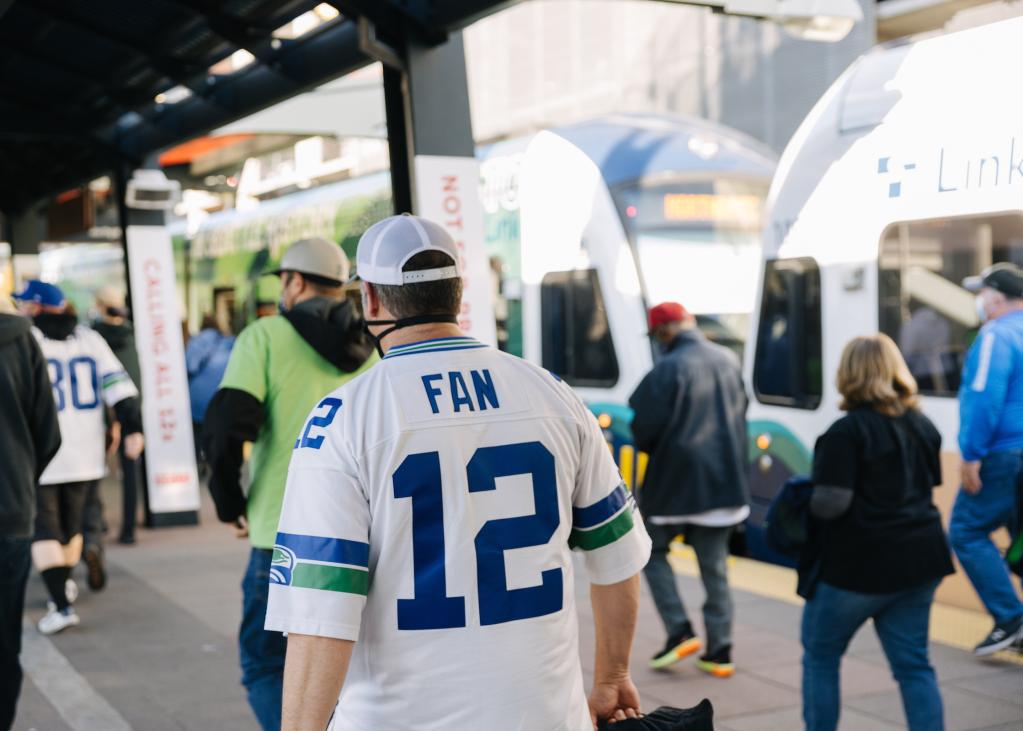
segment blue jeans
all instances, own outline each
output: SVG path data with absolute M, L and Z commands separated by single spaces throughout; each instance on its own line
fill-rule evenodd
M 930 609 L 938 582 L 931 582 L 893 594 L 872 595 L 849 591 L 821 582 L 812 600 L 806 603 L 802 618 L 803 670 L 803 714 L 807 731 L 833 731 L 837 728 L 841 703 L 839 673 L 841 659 L 856 631 L 871 617 L 900 691 L 909 729 L 913 731 L 941 731 L 943 727 L 943 706 L 934 670 L 928 659 L 928 640 Z
M 20 538 L 0 536 L 0 731 L 5 731 L 13 725 L 17 701 L 19 696 L 23 675 L 19 660 L 21 646 L 22 624 L 26 585 L 31 564 L 30 555 L 31 537 Z
M 282 633 L 266 631 L 264 627 L 268 599 L 269 573 L 272 550 L 253 548 L 245 575 L 242 582 L 243 598 L 243 615 L 239 635 L 239 646 L 242 674 L 242 683 L 246 688 L 248 701 L 264 731 L 279 731 L 281 725 L 283 678 L 286 649 L 286 640 Z
M 984 605 L 997 624 L 1008 622 L 1023 615 L 1023 605 L 1011 581 L 1007 566 L 1000 552 L 989 537 L 991 533 L 1001 527 L 1007 527 L 1013 534 L 1018 529 L 1017 518 L 1018 481 L 1023 464 L 1023 450 L 1009 450 L 988 455 L 981 463 L 982 490 L 973 496 L 960 488 L 953 508 L 950 525 L 949 538 L 954 551 Z

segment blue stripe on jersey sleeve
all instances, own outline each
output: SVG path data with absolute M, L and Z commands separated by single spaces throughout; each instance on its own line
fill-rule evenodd
M 369 558 L 369 547 L 368 543 L 344 539 L 304 535 L 279 532 L 276 538 L 276 545 L 290 549 L 298 560 L 310 560 L 364 567 L 368 568 Z
M 572 510 L 573 518 L 573 529 L 586 529 L 601 524 L 619 512 L 626 503 L 627 499 L 627 492 L 621 484 L 605 498 L 591 505 L 580 508 L 574 506 Z

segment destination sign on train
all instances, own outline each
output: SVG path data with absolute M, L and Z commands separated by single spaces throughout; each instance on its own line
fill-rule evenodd
M 663 196 L 663 215 L 665 220 L 676 221 L 703 221 L 729 224 L 744 227 L 760 227 L 762 201 L 756 195 L 719 195 L 700 193 L 668 193 Z

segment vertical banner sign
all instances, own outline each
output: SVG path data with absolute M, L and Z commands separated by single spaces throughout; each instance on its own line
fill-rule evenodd
M 491 345 L 496 345 L 496 327 L 493 299 L 494 282 L 484 244 L 483 209 L 479 191 L 480 183 L 478 163 L 473 157 L 416 155 L 415 160 L 415 173 L 416 213 L 443 226 L 454 239 L 461 253 L 464 291 L 459 325 L 468 335 Z
M 189 395 L 185 365 L 181 323 L 171 240 L 164 226 L 133 225 L 127 228 L 128 260 L 136 344 L 140 363 L 146 462 L 150 508 L 156 525 L 195 523 L 199 508 L 199 485 L 195 460 Z

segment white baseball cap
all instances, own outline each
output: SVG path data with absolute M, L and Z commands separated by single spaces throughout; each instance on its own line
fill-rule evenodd
M 279 275 L 285 271 L 292 271 L 307 275 L 311 275 L 342 284 L 349 279 L 349 263 L 340 245 L 322 238 L 310 238 L 297 241 L 290 245 L 283 255 L 278 268 L 265 273 Z
M 356 255 L 357 275 L 359 279 L 376 284 L 400 286 L 406 284 L 457 278 L 461 276 L 458 248 L 452 237 L 438 224 L 427 219 L 409 214 L 387 217 L 372 226 L 360 237 Z M 451 257 L 453 265 L 417 271 L 402 271 L 406 263 L 417 254 L 428 251 L 439 251 Z

